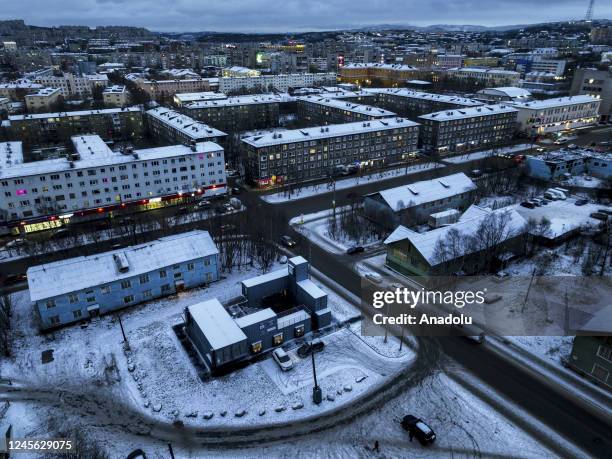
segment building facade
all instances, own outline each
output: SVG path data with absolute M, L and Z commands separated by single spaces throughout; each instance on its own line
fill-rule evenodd
M 334 85 L 337 81 L 337 74 L 331 73 L 299 73 L 268 75 L 264 75 L 253 77 L 223 77 L 219 78 L 218 91 L 229 94 L 244 91 L 250 91 L 257 90 L 263 92 L 275 90 L 281 92 L 287 92 L 290 88 L 312 87 Z
M 247 179 L 258 186 L 268 186 L 288 182 L 299 182 L 327 177 L 334 173 L 334 169 L 342 165 L 375 165 L 379 166 L 408 160 L 416 156 L 419 125 L 404 118 L 384 118 L 386 119 L 283 131 L 242 138 L 242 145 L 245 162 Z
M 599 113 L 600 121 L 610 121 L 610 114 L 612 106 L 612 66 L 607 70 L 601 70 L 586 68 L 579 68 L 575 70 L 574 76 L 570 92 L 571 96 L 578 95 L 588 95 L 600 100 Z
M 517 126 L 517 109 L 507 105 L 487 105 L 480 107 L 473 107 L 432 113 L 418 117 L 418 121 L 422 124 L 421 131 L 421 142 L 424 150 L 433 154 L 442 155 L 498 145 L 508 141 L 514 136 Z
M 511 105 L 518 110 L 517 120 L 522 131 L 535 135 L 551 134 L 596 124 L 599 117 L 600 100 L 588 95 L 574 96 L 526 102 L 512 103 Z
M 105 88 L 102 93 L 103 101 L 106 107 L 126 107 L 129 103 L 129 93 L 124 85 L 113 85 Z
M 208 284 L 219 279 L 218 251 L 208 232 L 197 230 L 165 237 L 151 242 L 95 255 L 83 256 L 31 267 L 27 270 L 30 299 L 34 304 L 44 330 L 84 320 L 175 293 L 182 290 Z
M 0 223 L 12 230 L 27 232 L 57 226 L 84 217 L 101 217 L 130 208 L 145 210 L 161 207 L 167 204 L 177 203 L 190 196 L 212 196 L 226 192 L 226 179 L 224 153 L 220 146 L 211 142 L 199 143 L 190 147 L 180 145 L 119 152 L 112 151 L 98 135 L 84 135 L 72 137 L 75 153 L 69 157 L 30 162 L 24 162 L 19 143 L 13 142 L 0 144 L 0 160 L 3 166 L 0 170 Z
M 473 81 L 488 87 L 505 86 L 517 86 L 519 82 L 520 73 L 515 71 L 493 68 L 462 67 L 464 68 L 456 68 L 447 70 L 446 75 L 452 79 L 460 81 L 464 80 Z
M 213 142 L 218 142 L 223 140 L 227 134 L 173 110 L 160 106 L 146 112 L 146 118 L 149 130 L 153 137 L 157 140 L 162 140 L 171 144 L 178 143 L 189 146 L 195 143 L 208 141 Z
M 27 146 L 40 146 L 55 145 L 61 143 L 68 143 L 72 136 L 82 134 L 97 134 L 105 139 L 124 140 L 140 139 L 143 134 L 143 120 L 142 111 L 137 107 L 120 108 L 80 111 L 18 115 L 9 116 L 8 120 L 4 125 L 9 139 L 19 139 Z
M 381 85 L 385 87 L 403 87 L 406 80 L 418 79 L 424 72 L 417 68 L 409 65 L 397 64 L 365 63 L 350 63 L 339 68 L 340 80 L 345 83 L 352 83 L 360 86 Z
M 356 103 L 340 99 L 312 95 L 297 97 L 297 112 L 299 121 L 306 125 L 322 125 L 347 123 L 380 119 L 396 116 L 394 112 L 373 106 Z
M 30 113 L 36 113 L 42 111 L 47 111 L 51 110 L 54 104 L 57 103 L 62 94 L 59 88 L 44 88 L 35 93 L 26 95 L 25 100 L 27 111 Z

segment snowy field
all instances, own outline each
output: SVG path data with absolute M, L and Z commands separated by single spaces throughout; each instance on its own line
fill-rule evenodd
M 579 176 L 574 176 L 568 179 L 561 182 L 562 187 L 563 186 L 590 188 L 594 189 L 599 188 L 604 188 L 605 182 L 598 178 L 586 175 L 581 175 Z
M 391 179 L 397 177 L 408 175 L 444 166 L 434 163 L 426 163 L 422 164 L 388 170 L 381 172 L 336 180 L 336 190 L 341 190 L 357 186 Z M 290 194 L 287 192 L 282 192 L 265 195 L 260 198 L 265 201 L 272 204 L 280 203 L 302 199 L 325 193 L 329 193 L 333 191 L 333 187 L 331 183 L 325 183 L 314 185 L 306 186 L 294 191 Z
M 506 147 L 468 153 L 448 158 L 443 158 L 442 161 L 446 163 L 457 164 L 463 163 L 495 156 L 502 154 L 514 153 L 526 150 L 531 148 L 531 144 L 520 144 L 517 145 Z

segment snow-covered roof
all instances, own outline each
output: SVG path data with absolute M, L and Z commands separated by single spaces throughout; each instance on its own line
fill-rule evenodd
M 3 172 L 6 168 L 10 168 L 17 164 L 23 163 L 23 149 L 22 142 L 12 141 L 10 142 L 4 142 L 0 143 L 0 176 L 3 176 Z
M 207 231 L 198 230 L 165 237 L 147 243 L 88 256 L 82 256 L 30 267 L 27 271 L 27 275 L 31 301 L 36 301 L 107 284 L 122 279 L 129 278 L 187 261 L 213 255 L 218 253 L 217 247 Z M 128 259 L 129 269 L 125 272 L 119 272 L 115 260 L 114 254 L 122 254 Z
M 394 211 L 399 211 L 403 209 L 412 207 L 457 195 L 477 188 L 473 181 L 463 173 L 457 173 L 451 175 L 392 188 L 373 193 L 366 196 L 374 196 L 378 194 L 387 204 Z
M 246 288 L 250 288 L 254 286 L 259 285 L 278 279 L 288 276 L 288 267 L 286 266 L 282 268 L 259 276 L 248 279 L 242 281 L 242 285 L 246 287 Z
M 229 97 L 225 94 L 216 92 L 206 91 L 205 92 L 185 93 L 178 93 L 174 95 L 174 98 L 182 104 L 206 100 L 213 100 L 226 99 Z
M 320 288 L 310 279 L 306 279 L 296 283 L 300 287 L 313 298 L 316 299 L 324 297 L 328 295 Z
M 471 218 L 462 218 L 456 223 L 429 231 L 422 233 L 415 232 L 403 226 L 399 225 L 383 243 L 387 245 L 398 241 L 407 239 L 420 253 L 430 266 L 434 266 L 445 260 L 438 259 L 436 252 L 436 248 L 439 240 L 445 240 L 448 233 L 452 230 L 457 230 L 464 237 L 472 235 L 478 230 L 480 224 L 490 215 L 496 215 L 500 216 L 507 212 L 509 217 L 508 223 L 499 239 L 499 243 L 516 236 L 525 230 L 526 220 L 512 208 L 503 208 L 496 210 L 492 210 L 480 208 L 479 212 L 474 211 L 471 215 Z M 469 247 L 463 246 L 464 251 L 463 255 L 468 254 Z
M 70 117 L 96 115 L 106 115 L 127 112 L 139 112 L 141 111 L 139 107 L 133 106 L 134 107 L 115 108 L 87 110 L 65 112 L 47 113 L 26 114 L 18 115 L 12 115 L 8 117 L 8 121 L 19 121 L 27 119 L 40 119 L 55 118 Z
M 552 108 L 557 107 L 569 106 L 582 103 L 599 102 L 600 100 L 589 95 L 577 95 L 565 97 L 541 100 L 537 100 L 526 102 L 508 102 L 518 109 L 528 109 L 535 110 Z
M 509 70 L 494 68 L 467 67 L 463 67 L 461 68 L 453 68 L 448 70 L 448 72 L 453 73 L 471 73 L 492 74 L 496 74 L 510 76 L 518 76 L 521 74 L 518 72 Z
M 235 319 L 236 324 L 242 329 L 249 326 L 271 319 L 276 318 L 276 313 L 270 308 L 266 308 L 255 312 Z
M 250 137 L 243 138 L 242 141 L 258 148 L 273 145 L 314 140 L 349 135 L 408 127 L 418 126 L 418 124 L 405 118 L 386 118 L 375 120 L 363 121 L 291 130 L 285 130 L 281 132 L 272 132 Z
M 514 87 L 496 87 L 494 88 L 486 88 L 479 91 L 478 90 L 478 94 L 485 94 L 504 95 L 513 99 L 520 98 L 527 98 L 531 97 L 531 93 L 527 90 L 522 88 Z
M 132 163 L 138 161 L 162 159 L 222 151 L 222 147 L 213 142 L 197 142 L 195 153 L 189 146 L 181 145 L 176 145 L 135 150 L 130 154 L 123 154 L 119 152 L 114 152 L 103 148 L 100 142 L 92 140 L 93 135 L 85 135 L 81 136 L 73 136 L 72 141 L 77 149 L 84 148 L 85 155 L 81 154 L 80 159 L 70 161 L 65 158 L 60 158 L 18 163 L 0 168 L 0 178 L 13 178 L 82 169 Z M 79 141 L 88 144 L 78 148 Z M 88 150 L 88 146 L 92 146 L 92 150 Z
M 375 94 L 386 94 L 401 97 L 415 99 L 430 100 L 463 106 L 479 106 L 484 104 L 482 102 L 472 99 L 450 95 L 430 93 L 410 90 L 405 88 L 364 88 L 363 91 Z
M 203 100 L 190 103 L 186 105 L 186 108 L 191 109 L 199 109 L 220 107 L 248 105 L 258 104 L 279 103 L 286 100 L 281 95 L 271 94 L 258 94 L 256 95 L 252 95 L 228 97 L 223 99 L 207 100 Z
M 198 140 L 206 138 L 214 138 L 227 135 L 227 134 L 208 125 L 195 120 L 188 116 L 167 108 L 161 106 L 147 111 L 146 114 L 179 131 L 193 140 Z
M 351 69 L 370 68 L 391 70 L 398 71 L 405 71 L 418 70 L 417 68 L 409 65 L 397 64 L 368 63 L 350 63 L 345 65 L 344 65 L 343 69 Z
M 191 316 L 206 338 L 213 350 L 218 350 L 246 340 L 248 338 L 225 309 L 218 299 L 214 298 L 209 300 L 188 306 L 187 308 Z
M 485 105 L 477 107 L 469 107 L 461 109 L 448 110 L 444 110 L 419 116 L 420 119 L 438 121 L 445 121 L 470 118 L 474 117 L 498 115 L 504 113 L 515 113 L 519 111 L 512 106 L 501 104 L 497 104 L 495 105 Z
M 329 97 L 323 97 L 316 95 L 310 95 L 306 96 L 302 96 L 295 98 L 299 101 L 302 101 L 337 109 L 366 115 L 380 117 L 386 117 L 397 116 L 394 112 L 373 106 L 349 102 Z
M 25 97 L 27 98 L 36 97 L 48 97 L 52 95 L 57 94 L 61 92 L 61 89 L 57 88 L 53 88 L 47 87 L 49 88 L 44 88 L 40 89 L 35 93 L 26 95 Z
M 126 87 L 123 85 L 114 85 L 110 86 L 107 86 L 103 91 L 104 94 L 121 94 L 126 92 Z

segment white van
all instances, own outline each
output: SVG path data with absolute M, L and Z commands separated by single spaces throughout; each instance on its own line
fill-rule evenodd
M 558 195 L 560 199 L 564 200 L 567 199 L 569 192 L 568 190 L 559 188 L 552 188 L 551 191 L 554 191 Z
M 552 194 L 552 195 L 556 196 L 556 200 L 565 200 L 566 198 L 565 194 L 562 192 L 554 188 L 551 188 L 547 190 L 546 189 L 546 193 Z

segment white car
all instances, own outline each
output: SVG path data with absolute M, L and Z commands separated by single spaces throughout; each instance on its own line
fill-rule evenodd
M 273 351 L 273 358 L 280 367 L 282 371 L 290 371 L 293 367 L 293 362 L 287 353 L 281 348 L 278 348 Z
M 383 279 L 382 276 L 377 273 L 371 272 L 369 272 L 365 274 L 365 277 L 369 280 L 374 283 L 379 284 L 381 283 Z

